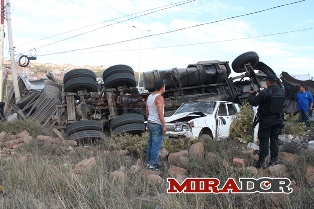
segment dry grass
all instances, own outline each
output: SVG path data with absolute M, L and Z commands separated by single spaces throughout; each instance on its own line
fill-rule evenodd
M 168 185 L 165 178 L 169 177 L 164 166 L 161 175 L 165 181 L 160 185 L 150 185 L 145 177 L 144 170 L 136 175 L 128 174 L 128 169 L 138 158 L 145 159 L 145 143 L 147 136 L 129 136 L 109 138 L 102 141 L 98 144 L 87 147 L 80 146 L 75 148 L 73 154 L 64 153 L 60 147 L 56 145 L 42 146 L 38 144 L 26 144 L 20 147 L 11 158 L 0 158 L 0 185 L 3 189 L 0 193 L 0 208 L 8 209 L 19 208 L 31 209 L 38 208 L 44 209 L 59 208 L 82 208 L 86 209 L 105 208 L 113 208 L 122 209 L 126 208 L 147 209 L 155 209 L 157 205 L 164 209 L 218 208 L 238 209 L 242 208 L 251 209 L 270 208 L 306 209 L 314 208 L 314 191 L 305 182 L 304 170 L 307 164 L 314 164 L 314 152 L 300 152 L 295 163 L 289 165 L 289 177 L 295 181 L 299 188 L 290 195 L 282 195 L 283 201 L 274 201 L 273 196 L 264 194 L 173 194 L 167 194 Z M 189 165 L 189 177 L 199 177 L 218 178 L 223 182 L 228 178 L 253 177 L 247 170 L 230 166 L 224 166 L 221 161 L 225 160 L 229 164 L 234 157 L 243 157 L 242 145 L 234 140 L 223 140 L 221 141 L 208 141 L 204 142 L 206 152 L 211 152 L 217 155 L 215 159 L 207 157 L 203 160 L 193 159 Z M 96 156 L 96 165 L 84 174 L 75 174 L 74 165 L 84 159 Z M 109 173 L 118 169 L 124 165 L 130 180 L 125 182 L 114 182 L 109 179 Z M 132 154 L 128 157 L 104 154 L 104 150 L 111 150 L 114 149 L 130 149 Z M 173 150 L 186 149 L 187 143 L 173 145 Z M 18 159 L 19 155 L 28 156 L 26 162 Z M 264 176 L 270 175 L 266 171 L 257 175 Z M 166 142 L 165 144 L 170 147 L 173 142 Z

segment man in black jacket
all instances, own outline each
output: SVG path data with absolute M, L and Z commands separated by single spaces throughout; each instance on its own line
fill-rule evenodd
M 267 88 L 257 93 L 254 91 L 249 92 L 248 102 L 254 106 L 258 106 L 259 128 L 258 132 L 259 144 L 259 160 L 253 165 L 257 168 L 266 168 L 266 162 L 265 160 L 268 155 L 269 145 L 269 138 L 270 140 L 270 154 L 271 156 L 269 166 L 277 164 L 278 153 L 279 151 L 278 145 L 279 141 L 278 136 L 279 135 L 283 125 L 283 117 L 282 117 L 284 105 L 285 98 L 285 94 L 284 90 L 277 85 L 278 81 L 279 81 L 276 75 L 271 74 L 266 76 L 266 84 Z

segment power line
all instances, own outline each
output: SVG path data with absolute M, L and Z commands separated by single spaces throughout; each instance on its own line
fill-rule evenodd
M 305 29 L 300 29 L 296 30 L 273 33 L 255 36 L 239 38 L 230 39 L 220 40 L 205 42 L 195 43 L 185 44 L 166 46 L 155 47 L 145 48 L 141 48 L 141 50 L 149 50 L 167 48 L 171 48 L 182 47 L 198 45 L 206 44 L 210 44 L 226 42 L 236 41 L 249 39 L 266 37 L 280 35 L 298 32 L 310 30 L 313 30 L 314 28 L 303 28 Z M 140 49 L 128 49 L 122 50 L 122 49 L 120 50 L 101 51 L 97 51 L 79 52 L 75 52 L 78 53 L 89 53 L 94 52 L 92 53 L 103 52 L 111 52 L 130 51 L 136 51 Z
M 124 16 L 105 21 L 103 22 L 108 22 L 114 20 L 119 19 L 136 14 L 145 13 L 141 15 L 136 16 L 129 18 L 128 19 L 119 21 L 114 23 L 108 24 L 104 26 L 78 34 L 69 37 L 58 41 L 53 42 L 49 44 L 44 45 L 39 47 L 37 47 L 37 49 L 41 48 L 58 43 L 66 40 L 80 36 L 88 33 L 93 32 L 100 29 L 107 27 L 124 22 L 134 19 L 138 18 L 139 17 L 148 15 L 156 12 L 161 11 L 175 7 L 185 4 L 190 3 L 197 0 L 187 0 L 189 1 L 184 1 L 172 4 L 165 6 L 159 7 L 152 9 L 146 10 L 146 11 L 150 11 L 152 12 L 144 13 L 145 11 L 136 13 L 129 15 Z M 78 29 L 74 29 L 74 30 L 52 36 L 45 38 L 39 40 L 42 40 L 47 39 L 52 37 L 64 34 L 70 32 L 85 28 L 90 27 L 101 23 L 98 23 L 93 25 L 83 27 Z M 37 41 L 29 42 L 30 43 L 36 42 L 39 41 L 38 39 Z M 160 8 L 162 9 L 157 9 Z
M 265 9 L 257 11 L 235 16 L 230 17 L 219 20 L 209 22 L 195 25 L 178 29 L 165 32 L 161 33 L 154 34 L 148 35 L 141 37 L 142 38 L 144 38 L 156 36 L 167 34 L 184 30 L 202 26 L 210 24 L 212 24 L 220 22 L 237 18 L 251 15 L 275 9 L 282 7 L 299 3 L 303 2 L 306 0 L 302 0 L 298 1 L 281 5 Z M 130 39 L 116 42 L 105 44 L 89 47 L 82 48 L 78 49 L 69 50 L 65 51 L 40 55 L 42 56 L 46 56 L 50 55 L 59 54 L 77 51 L 90 49 L 102 47 L 112 45 L 128 42 L 133 41 L 140 39 L 140 38 L 132 38 L 134 39 Z

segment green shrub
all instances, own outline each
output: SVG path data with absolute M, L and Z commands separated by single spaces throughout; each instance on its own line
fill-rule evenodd
M 302 135 L 305 133 L 304 128 L 304 123 L 299 123 L 297 122 L 298 118 L 298 115 L 289 114 L 285 114 L 284 116 L 285 124 L 284 128 L 282 130 L 282 134 Z
M 167 149 L 170 153 L 178 152 L 182 150 L 188 150 L 191 145 L 202 140 L 197 139 L 192 140 L 190 139 L 166 139 L 164 140 L 163 141 L 163 148 Z
M 26 120 L 19 120 L 7 122 L 0 123 L 0 132 L 4 131 L 5 132 L 10 135 L 14 135 L 19 133 L 23 131 L 24 130 L 28 131 L 31 136 L 46 135 L 53 135 L 53 132 L 50 130 L 46 128 L 39 123 L 35 121 L 28 119 Z
M 146 151 L 147 141 L 148 137 L 145 133 L 141 135 L 132 135 L 128 134 L 112 136 L 112 138 L 113 142 L 111 143 L 110 144 L 108 148 L 111 149 L 125 149 L 129 150 L 132 154 L 138 157 L 143 157 Z
M 236 114 L 237 118 L 232 121 L 230 128 L 230 136 L 235 139 L 242 139 L 242 140 L 247 142 L 252 140 L 253 138 L 253 126 L 252 128 L 253 120 L 253 115 L 254 117 L 252 106 L 247 103 L 243 103 L 242 107 L 241 105 L 240 108 L 240 112 L 239 112 Z

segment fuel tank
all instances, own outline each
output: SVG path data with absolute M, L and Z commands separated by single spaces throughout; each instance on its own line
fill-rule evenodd
M 154 91 L 154 84 L 156 80 L 165 80 L 166 89 L 190 87 L 195 87 L 203 85 L 223 83 L 221 82 L 230 75 L 231 71 L 230 67 L 227 61 L 222 62 L 217 60 L 213 60 L 211 61 L 200 61 L 195 64 L 191 64 L 186 68 L 174 68 L 166 70 L 156 70 L 145 72 L 143 74 L 144 88 L 149 91 Z

